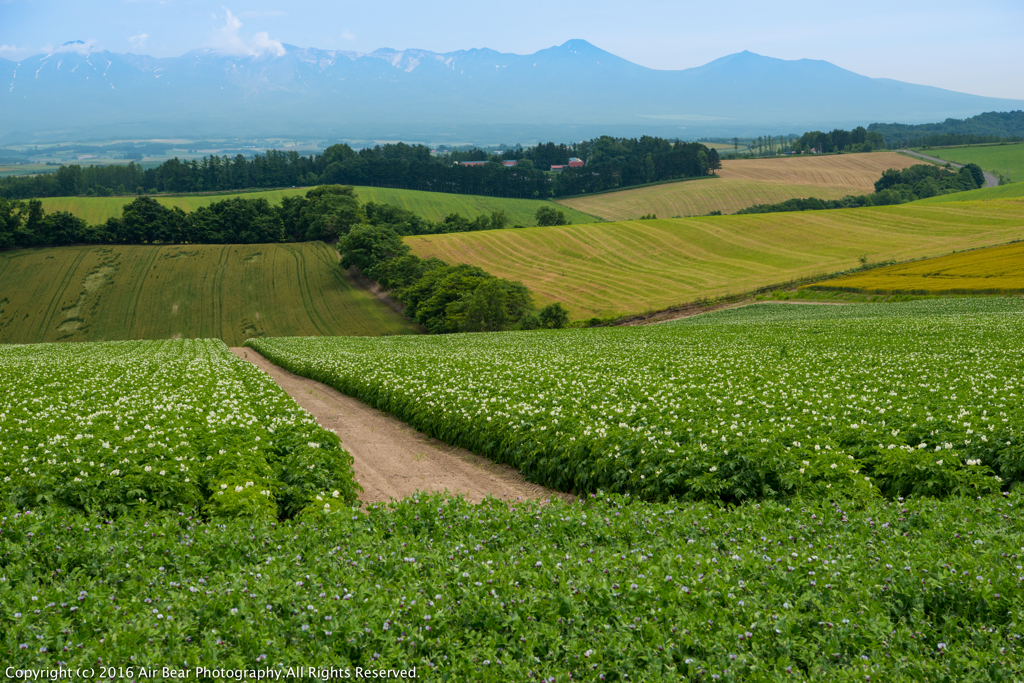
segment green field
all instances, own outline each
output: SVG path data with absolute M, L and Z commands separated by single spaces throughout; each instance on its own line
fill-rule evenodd
M 1022 300 L 986 298 L 838 307 L 759 305 L 652 327 L 362 339 L 257 339 L 251 343 L 284 364 L 358 395 L 443 438 L 521 466 L 528 476 L 590 493 L 574 500 L 481 502 L 431 494 L 358 508 L 349 454 L 268 378 L 214 340 L 0 346 L 0 543 L 4 665 L 27 672 L 92 671 L 96 677 L 148 681 L 168 665 L 187 680 L 224 680 L 313 665 L 301 678 L 382 677 L 388 670 L 426 681 L 889 681 L 1018 681 L 1024 674 L 1019 618 L 1024 611 L 1019 552 L 1024 543 L 1021 450 Z
M 312 665 L 306 680 L 336 680 L 347 671 L 402 672 L 423 681 L 839 681 L 1019 681 L 1024 674 L 1020 549 L 1024 544 L 1021 450 L 1024 301 L 989 298 L 836 307 L 763 304 L 642 328 L 352 339 L 258 339 L 252 343 L 285 364 L 371 401 L 426 430 L 583 494 L 575 501 L 483 501 L 424 495 L 359 509 L 348 454 L 274 383 L 214 340 L 0 346 L 0 500 L 4 666 L 25 671 L 93 671 L 97 677 L 149 680 L 151 668 L 172 667 L 188 680 L 221 680 Z
M 299 244 L 188 246 L 89 246 L 6 251 L 0 254 L 0 343 L 19 343 L 216 337 L 235 347 L 251 336 L 366 335 L 415 333 L 416 327 L 367 292 L 354 287 L 339 268 L 335 250 L 318 242 Z
M 932 197 L 918 201 L 918 203 L 940 203 L 998 199 L 1019 199 L 1024 198 L 1024 182 L 1017 182 L 990 188 L 983 188 Z
M 513 466 L 537 483 L 582 494 L 610 491 L 656 500 L 722 499 L 727 502 L 792 495 L 814 497 L 841 492 L 854 497 L 952 494 L 959 478 L 989 492 L 1024 482 L 1024 467 L 1011 462 L 1024 420 L 1018 394 L 1023 388 L 1024 300 L 1017 298 L 928 300 L 901 304 L 832 306 L 754 305 L 657 325 L 580 330 L 384 338 L 282 338 L 250 340 L 247 344 L 283 368 L 323 382 L 405 420 L 427 434 Z M 925 441 L 932 444 L 923 461 L 916 449 Z
M 575 318 L 619 316 L 661 310 L 700 299 L 745 292 L 806 277 L 817 277 L 858 267 L 861 257 L 872 263 L 942 255 L 962 249 L 1005 243 L 1024 237 L 1024 213 L 1018 200 L 933 203 L 856 209 L 605 223 L 592 225 L 410 237 L 405 240 L 419 257 L 436 256 L 448 262 L 478 265 L 494 275 L 524 282 L 540 305 L 561 301 Z
M 55 172 L 58 167 L 52 166 L 48 166 L 42 163 L 34 163 L 32 164 L 12 164 L 10 165 L 0 164 L 0 177 L 19 175 L 28 175 L 51 172 Z
M 924 154 L 960 164 L 976 163 L 984 170 L 1001 176 L 1011 181 L 1024 181 L 1024 142 L 1014 144 L 940 148 L 932 148 L 917 150 Z
M 395 204 L 435 222 L 452 213 L 459 213 L 470 219 L 504 209 L 513 225 L 536 226 L 535 213 L 540 206 L 552 206 L 551 202 L 539 200 L 513 199 L 369 187 L 356 187 L 358 198 L 363 203 L 371 202 Z M 135 197 L 56 197 L 42 199 L 44 210 L 48 213 L 55 211 L 68 211 L 92 224 L 104 223 L 108 218 L 121 216 L 122 207 Z M 290 189 L 228 194 L 156 197 L 161 204 L 190 212 L 202 206 L 236 196 L 250 199 L 263 198 L 273 205 L 279 204 L 284 196 L 303 195 L 311 188 L 294 188 Z M 569 208 L 558 206 L 573 223 L 595 222 L 595 217 Z

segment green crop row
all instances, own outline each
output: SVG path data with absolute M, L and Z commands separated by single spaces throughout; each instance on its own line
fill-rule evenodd
M 426 497 L 361 511 L 344 509 L 280 523 L 243 520 L 209 523 L 172 513 L 124 516 L 112 522 L 45 506 L 29 512 L 0 511 L 0 650 L 6 667 L 41 670 L 117 667 L 124 681 L 140 681 L 139 667 L 169 666 L 191 672 L 190 678 L 229 680 L 229 676 L 197 675 L 198 668 L 287 672 L 289 667 L 314 666 L 310 681 L 340 670 L 414 670 L 421 681 L 468 681 L 1015 681 L 1024 677 L 1021 495 L 1014 493 L 977 500 L 845 501 L 788 506 L 774 502 L 748 503 L 727 511 L 713 504 L 668 505 L 611 495 L 549 504 L 489 502 L 474 506 L 457 499 Z
M 358 486 L 353 479 L 350 457 L 335 435 L 321 428 L 265 374 L 231 354 L 220 340 L 0 346 L 0 494 L 0 498 L 19 508 L 57 506 L 120 517 L 138 508 L 158 508 L 217 517 L 276 518 L 293 516 L 310 506 L 342 505 L 354 502 Z
M 1024 301 L 1016 299 L 918 301 L 904 304 L 803 307 L 765 304 L 649 327 L 373 339 L 339 338 L 257 339 L 247 343 L 284 368 L 323 382 L 397 416 L 429 434 L 520 469 L 530 479 L 565 491 L 629 493 L 653 500 L 682 499 L 742 500 L 822 495 L 840 489 L 858 497 L 914 495 L 980 494 L 1009 488 L 1024 481 Z

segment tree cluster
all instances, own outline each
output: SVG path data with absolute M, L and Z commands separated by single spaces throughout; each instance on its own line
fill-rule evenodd
M 861 125 L 851 131 L 847 131 L 843 129 L 835 129 L 828 133 L 820 131 L 812 131 L 804 133 L 801 137 L 792 143 L 792 151 L 799 153 L 810 153 L 812 149 L 819 153 L 854 152 L 868 152 L 885 147 L 885 142 L 881 134 L 866 129 Z
M 391 225 L 366 223 L 355 227 L 338 242 L 343 267 L 356 269 L 365 276 L 375 281 L 406 306 L 406 315 L 419 323 L 432 333 L 443 333 L 519 329 L 562 328 L 568 323 L 568 312 L 557 302 L 535 312 L 531 294 L 522 283 L 495 277 L 477 267 L 464 264 L 452 266 L 437 258 L 421 259 L 414 255 Z
M 172 159 L 147 170 L 139 164 L 82 167 L 78 165 L 61 166 L 55 173 L 0 178 L 0 198 L 21 199 L 60 196 L 103 196 L 131 194 L 214 192 L 244 189 L 335 184 L 379 186 L 440 192 L 540 199 L 601 191 L 665 180 L 706 175 L 720 168 L 718 153 L 699 143 L 674 142 L 652 137 L 634 139 L 603 137 L 570 145 L 546 143 L 530 148 L 518 148 L 493 156 L 481 150 L 455 151 L 436 157 L 424 145 L 389 144 L 357 151 L 345 144 L 332 145 L 319 155 L 303 156 L 294 151 L 269 150 L 263 155 L 209 156 L 199 160 Z M 588 160 L 586 166 L 551 174 L 550 166 L 568 164 L 570 156 Z M 489 163 L 467 167 L 454 162 L 474 160 Z M 506 167 L 501 161 L 516 160 L 516 166 Z
M 769 213 L 833 209 L 900 204 L 939 195 L 976 189 L 984 185 L 984 175 L 981 168 L 975 164 L 967 164 L 958 171 L 928 164 L 918 164 L 902 170 L 887 169 L 875 184 L 875 193 L 868 195 L 849 196 L 836 200 L 819 199 L 814 197 L 790 199 L 776 204 L 760 204 L 737 211 L 737 214 Z

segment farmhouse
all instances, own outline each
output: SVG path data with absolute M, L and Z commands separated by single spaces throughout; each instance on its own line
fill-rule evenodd
M 562 165 L 553 165 L 549 168 L 551 172 L 560 172 L 567 168 L 579 168 L 584 166 L 585 162 L 580 159 L 575 157 L 571 157 L 568 164 Z

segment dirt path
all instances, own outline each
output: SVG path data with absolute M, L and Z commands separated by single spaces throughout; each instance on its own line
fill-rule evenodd
M 463 495 L 470 501 L 478 502 L 489 495 L 504 500 L 561 498 L 569 500 L 573 497 L 527 481 L 512 467 L 502 465 L 428 437 L 401 421 L 323 384 L 291 373 L 275 365 L 251 348 L 231 348 L 232 352 L 263 370 L 302 407 L 313 415 L 321 426 L 336 433 L 353 457 L 355 477 L 364 490 L 359 497 L 365 504 L 404 498 L 418 492 L 446 492 Z

